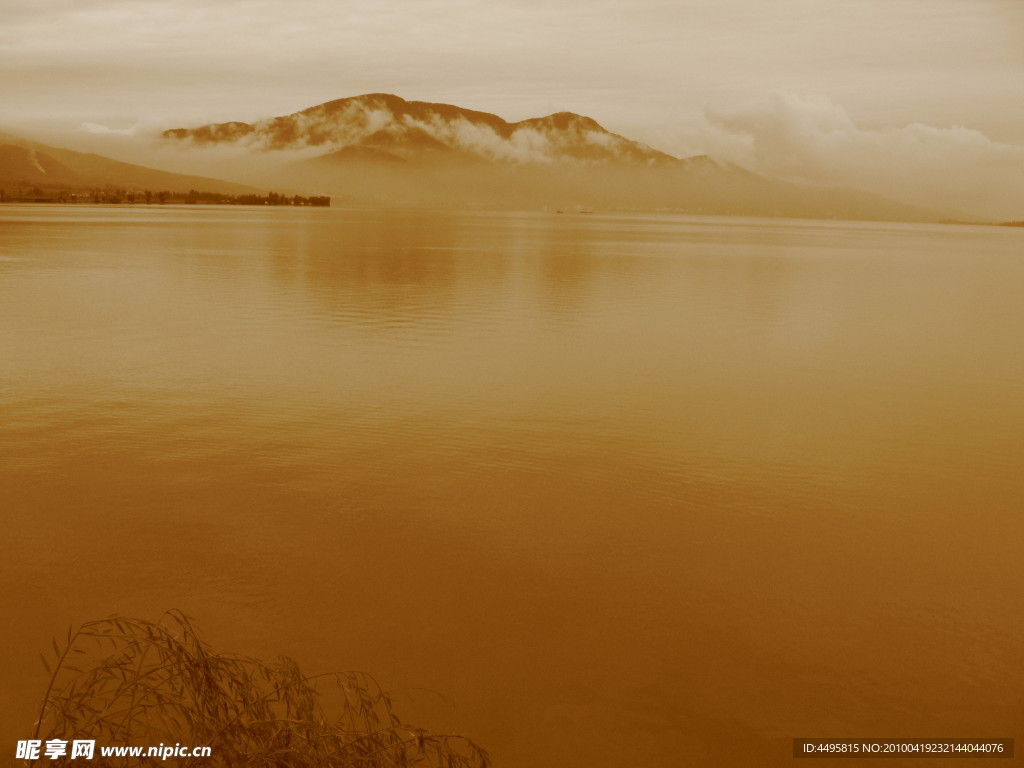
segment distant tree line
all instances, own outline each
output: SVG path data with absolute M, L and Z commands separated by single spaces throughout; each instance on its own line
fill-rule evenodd
M 187 204 L 194 204 L 198 203 L 211 204 L 258 205 L 287 206 L 315 206 L 326 207 L 330 206 L 330 196 L 312 196 L 306 197 L 298 195 L 289 196 L 272 192 L 265 196 L 257 195 L 231 195 L 202 192 L 192 189 L 183 200 Z
M 307 206 L 330 207 L 330 196 L 291 196 L 270 191 L 266 196 L 255 194 L 235 195 L 207 192 L 192 189 L 185 193 L 162 190 L 135 190 L 113 187 L 76 190 L 65 188 L 54 188 L 44 189 L 38 186 L 17 188 L 12 195 L 5 189 L 0 189 L 0 202 L 81 203 L 106 204 L 215 204 L 238 205 Z

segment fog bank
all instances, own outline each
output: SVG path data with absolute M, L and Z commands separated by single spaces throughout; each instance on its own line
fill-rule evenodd
M 702 132 L 705 149 L 712 156 L 734 162 L 757 173 L 798 182 L 854 187 L 922 206 L 1003 219 L 1024 219 L 1024 146 L 995 142 L 978 130 L 963 126 L 941 127 L 919 123 L 897 126 L 867 127 L 854 120 L 843 107 L 824 96 L 810 96 L 776 92 L 736 102 L 710 104 L 705 111 L 707 123 Z

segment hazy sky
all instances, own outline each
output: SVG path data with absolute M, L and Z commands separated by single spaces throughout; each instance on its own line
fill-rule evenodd
M 0 0 L 0 99 L 5 123 L 45 118 L 126 126 L 140 120 L 222 120 L 282 114 L 335 98 L 373 91 L 393 92 L 411 99 L 447 101 L 520 119 L 560 110 L 581 111 L 613 126 L 667 127 L 701 117 L 708 102 L 771 90 L 823 95 L 844 106 L 856 119 L 877 125 L 923 122 L 939 126 L 959 124 L 983 130 L 993 139 L 1024 143 L 1024 2 L 1017 0 L 579 0 Z
M 335 98 L 378 91 L 494 112 L 512 120 L 567 110 L 588 114 L 609 128 L 680 155 L 716 149 L 756 164 L 768 145 L 779 150 L 778 132 L 839 129 L 862 152 L 888 140 L 913 153 L 916 141 L 961 147 L 966 136 L 975 153 L 986 141 L 997 150 L 984 161 L 995 167 L 1024 150 L 1024 0 L 318 0 L 0 0 L 0 126 L 74 129 L 84 124 L 137 130 L 284 114 Z M 807 177 L 804 157 L 792 167 L 775 167 L 782 176 Z M 830 110 L 846 117 L 835 124 L 817 119 Z M 886 151 L 873 159 L 884 167 Z

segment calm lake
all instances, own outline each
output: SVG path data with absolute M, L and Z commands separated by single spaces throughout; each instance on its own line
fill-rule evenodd
M 22 206 L 0 206 L 0 601 L 5 624 L 0 657 L 0 764 L 13 758 L 13 740 L 27 738 L 48 677 L 37 657 L 68 625 L 117 613 L 155 619 L 172 607 L 190 614 L 215 650 L 296 658 L 305 671 L 368 670 L 395 693 L 399 713 L 426 726 L 469 734 L 492 752 L 496 768 L 568 768 L 789 765 L 792 737 L 1024 737 L 1024 555 L 1024 232 L 1010 228 L 684 217 L 352 211 L 327 209 Z

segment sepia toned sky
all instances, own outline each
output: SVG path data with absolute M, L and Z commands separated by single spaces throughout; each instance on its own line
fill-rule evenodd
M 1024 0 L 535 0 L 15 0 L 0 0 L 0 127 L 100 132 L 142 132 L 159 128 L 284 114 L 336 98 L 384 90 L 411 99 L 448 102 L 515 120 L 566 110 L 589 115 L 610 129 L 678 155 L 710 151 L 794 178 L 808 177 L 806 156 L 788 165 L 778 154 L 766 159 L 766 148 L 779 150 L 806 131 L 828 134 L 825 150 L 869 152 L 880 169 L 892 164 L 892 151 L 913 153 L 920 142 L 929 146 L 929 158 L 951 147 L 963 150 L 990 169 L 1024 162 L 1024 95 Z
M 1024 141 L 1024 2 L 1015 0 L 571 0 L 217 0 L 0 0 L 0 94 L 5 120 L 61 119 L 105 123 L 183 117 L 192 120 L 246 118 L 291 112 L 329 99 L 376 91 L 394 92 L 410 99 L 446 101 L 519 119 L 557 110 L 579 111 L 614 125 L 667 125 L 697 116 L 716 98 L 769 90 L 826 95 L 863 120 L 876 124 L 963 124 L 983 130 L 994 139 Z

